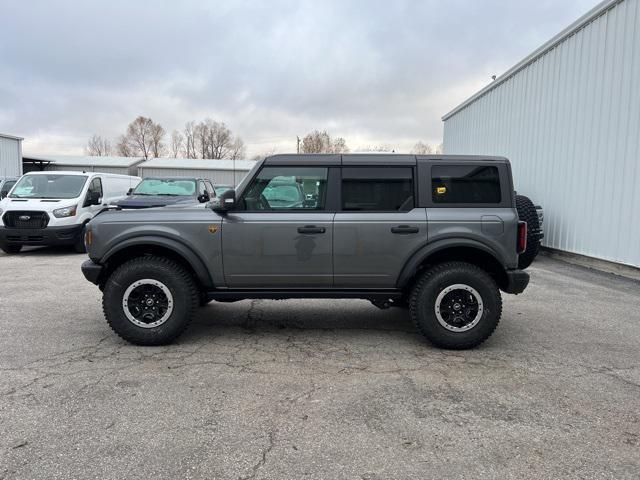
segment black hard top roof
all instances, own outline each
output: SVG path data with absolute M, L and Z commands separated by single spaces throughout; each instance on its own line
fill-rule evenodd
M 355 154 L 279 154 L 264 158 L 264 164 L 269 165 L 298 165 L 302 164 L 331 166 L 348 165 L 356 166 L 361 165 L 415 165 L 419 162 L 430 161 L 440 161 L 444 162 L 451 161 L 455 162 L 480 161 L 490 161 L 500 163 L 509 163 L 505 157 L 497 156 L 473 155 L 450 155 L 444 154 L 420 155 L 384 153 L 376 154 L 367 153 Z

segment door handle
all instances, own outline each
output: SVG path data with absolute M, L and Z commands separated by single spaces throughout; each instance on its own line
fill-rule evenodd
M 412 234 L 420 232 L 418 227 L 413 227 L 409 225 L 398 225 L 400 226 L 393 227 L 391 228 L 391 232 L 395 234 Z
M 326 229 L 323 227 L 317 227 L 314 225 L 307 225 L 303 227 L 298 227 L 297 232 L 303 234 L 320 234 L 325 233 Z

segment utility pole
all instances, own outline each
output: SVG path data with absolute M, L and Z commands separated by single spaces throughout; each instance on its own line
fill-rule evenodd
M 299 136 L 295 137 L 297 138 L 297 154 L 301 153 L 300 152 L 300 141 L 301 141 Z

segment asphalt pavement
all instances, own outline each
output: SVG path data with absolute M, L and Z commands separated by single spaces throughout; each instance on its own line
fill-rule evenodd
M 462 353 L 433 348 L 417 334 L 403 309 L 380 310 L 363 300 L 331 300 L 245 301 L 229 304 L 213 303 L 201 309 L 194 324 L 176 344 L 165 347 L 131 347 L 110 331 L 102 315 L 100 290 L 83 279 L 79 266 L 86 257 L 63 250 L 34 249 L 15 256 L 0 255 L 0 479 L 110 479 L 133 478 L 280 479 L 484 479 L 560 478 L 637 479 L 640 474 L 640 283 L 542 257 L 531 269 L 531 285 L 522 296 L 504 295 L 504 316 L 495 334 L 480 348 Z

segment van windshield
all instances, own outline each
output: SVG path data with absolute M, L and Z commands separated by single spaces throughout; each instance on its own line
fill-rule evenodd
M 42 175 L 25 175 L 18 181 L 9 197 L 14 198 L 63 199 L 77 198 L 80 194 L 88 177 L 81 175 L 52 174 Z
M 142 180 L 131 194 L 136 195 L 156 195 L 179 196 L 195 196 L 196 186 L 195 180 L 185 179 L 158 179 L 148 178 Z

